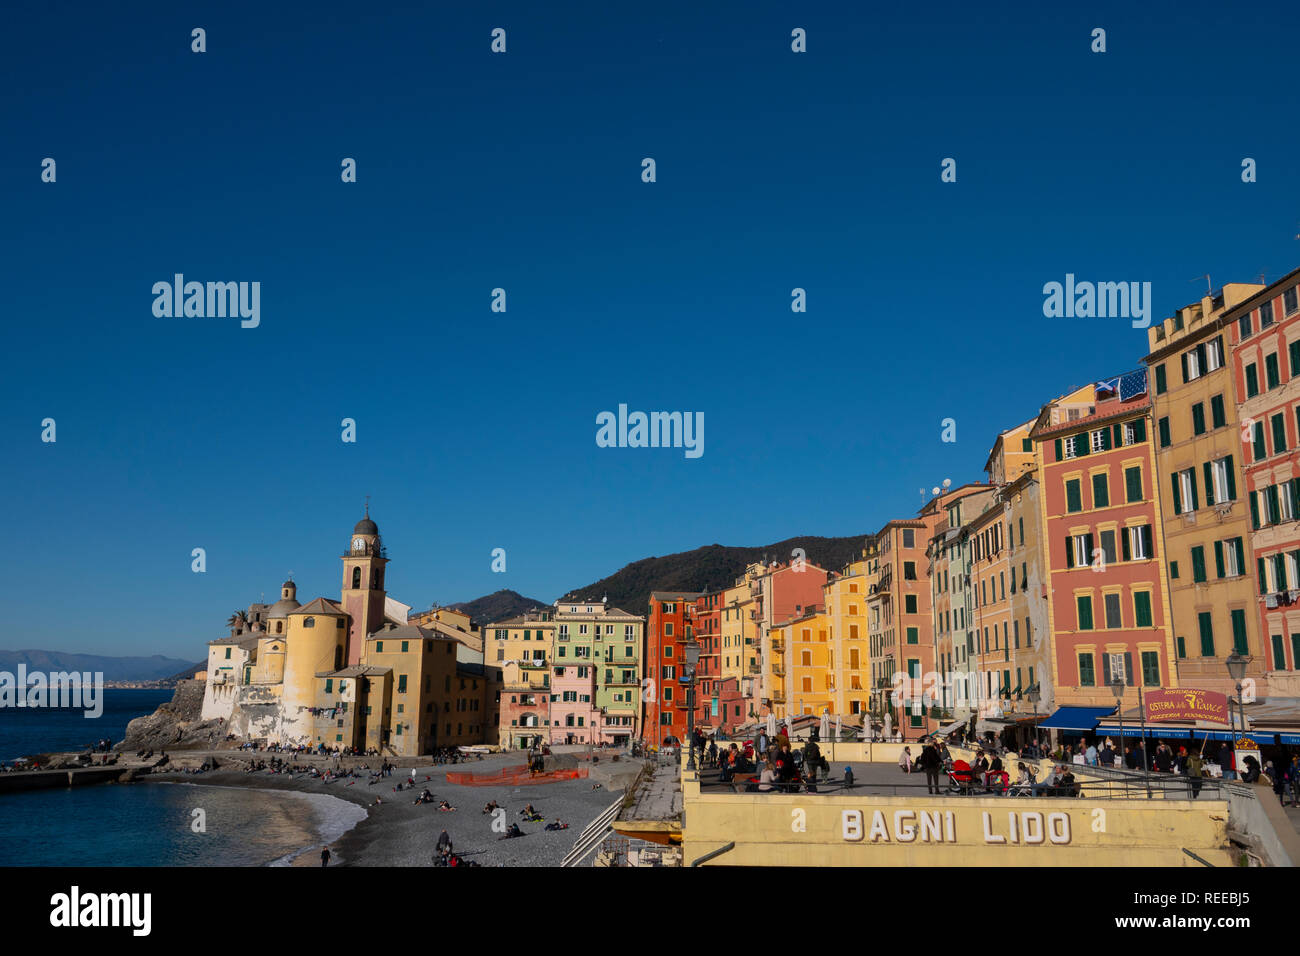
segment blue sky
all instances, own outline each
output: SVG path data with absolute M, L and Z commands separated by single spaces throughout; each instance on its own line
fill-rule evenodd
M 1147 340 L 1124 319 L 1044 319 L 1042 284 L 1065 278 L 1152 282 L 1156 321 L 1214 284 L 1277 277 L 1300 264 L 1294 5 L 1182 4 L 816 4 L 751 3 L 259 5 L 26 6 L 8 13 L 0 44 L 0 196 L 6 339 L 0 455 L 10 544 L 0 560 L 15 601 L 0 646 L 197 658 L 229 614 L 295 573 L 302 598 L 339 593 L 342 551 L 367 493 L 391 554 L 390 593 L 415 607 L 465 600 L 505 587 L 548 601 L 639 558 L 713 543 L 760 545 L 798 534 L 857 534 L 916 510 L 921 486 L 978 479 L 992 438 L 1067 388 L 1138 366 Z M 704 412 L 705 455 L 688 460 L 680 450 L 597 448 L 595 415 L 618 407 Z M 194 280 L 261 282 L 261 326 L 220 318 L 155 318 L 151 286 L 179 272 Z M 808 314 L 790 313 L 792 288 L 807 289 Z M 507 29 L 507 54 L 489 52 L 492 28 Z M 1107 29 L 1107 53 L 1089 52 L 1093 27 Z M 340 182 L 342 158 L 358 160 L 358 182 Z M 190 52 L 191 28 L 207 30 L 207 53 Z M 1258 183 L 1241 183 L 1242 158 L 1258 161 Z M 508 312 L 488 310 L 494 287 L 507 289 Z M 944 157 L 957 159 L 957 183 L 939 182 Z M 807 30 L 808 53 L 790 52 L 793 28 Z M 57 160 L 57 183 L 40 182 L 42 158 Z M 939 441 L 944 417 L 957 419 L 957 443 Z M 192 548 L 206 548 L 207 573 L 191 573 Z M 655 158 L 658 182 L 641 182 L 641 158 Z M 39 441 L 43 418 L 57 420 L 57 443 Z M 342 418 L 357 420 L 357 443 L 340 441 Z M 495 547 L 507 549 L 507 573 L 490 572 Z

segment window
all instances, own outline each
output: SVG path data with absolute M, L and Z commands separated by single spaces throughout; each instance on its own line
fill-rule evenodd
M 1080 686 L 1087 687 L 1095 686 L 1095 669 L 1093 657 L 1092 653 L 1081 653 L 1078 657 Z
M 1230 612 L 1233 631 L 1233 646 L 1235 654 L 1248 655 L 1246 613 L 1244 609 L 1235 609 Z
M 1150 687 L 1160 686 L 1159 653 L 1154 651 L 1142 651 L 1141 657 L 1144 685 Z
M 1110 444 L 1109 439 L 1109 432 L 1107 429 L 1091 432 L 1091 449 L 1092 453 L 1097 453 L 1108 449 Z
M 1275 352 L 1265 356 L 1265 368 L 1267 389 L 1271 389 L 1276 388 L 1280 384 L 1278 354 Z
M 1067 538 L 1067 568 L 1084 567 L 1090 566 L 1093 548 L 1093 539 L 1091 534 L 1081 534 Z
M 1141 466 L 1134 466 L 1125 469 L 1126 491 L 1126 499 L 1127 503 L 1139 502 L 1143 500 L 1142 475 Z
M 1236 492 L 1232 456 L 1228 456 L 1204 464 L 1206 499 L 1207 504 L 1223 503 L 1236 500 Z
M 1153 627 L 1152 600 L 1150 591 L 1135 591 L 1133 596 L 1134 602 L 1136 627 L 1143 628 Z
M 1204 550 L 1203 546 L 1197 546 L 1191 547 L 1191 556 L 1193 571 L 1193 581 L 1197 583 L 1202 583 L 1207 580 L 1205 563 Z
M 908 627 L 906 630 L 906 644 L 919 644 L 919 628 L 915 627 Z
M 1215 542 L 1216 562 L 1219 577 L 1237 577 L 1245 573 L 1243 539 L 1239 537 Z
M 1068 460 L 1078 457 L 1078 450 L 1079 436 L 1076 435 L 1065 438 L 1063 443 L 1064 453 L 1064 458 Z
M 1125 529 L 1125 537 L 1124 560 L 1144 560 L 1153 557 L 1153 541 L 1152 526 L 1148 525 L 1132 526 Z
M 1211 612 L 1201 612 L 1197 614 L 1202 656 L 1214 657 L 1213 625 Z
M 1205 343 L 1206 363 L 1206 372 L 1212 372 L 1223 366 L 1223 349 L 1222 336 Z
M 1166 370 L 1163 364 L 1155 367 L 1155 389 L 1157 395 L 1164 394 L 1167 390 Z
M 1192 406 L 1193 434 L 1199 436 L 1207 431 L 1203 403 L 1197 403 Z
M 1211 398 L 1211 409 L 1212 427 L 1217 428 L 1223 427 L 1226 423 L 1224 399 L 1222 395 L 1216 395 Z
M 903 563 L 903 576 L 905 580 L 917 580 L 916 563 L 912 561 L 907 561 Z
M 1092 599 L 1090 595 L 1080 595 L 1076 597 L 1078 625 L 1077 630 L 1093 630 Z
M 1184 382 L 1190 382 L 1201 376 L 1200 349 L 1194 349 L 1182 355 L 1183 369 L 1183 376 Z
M 1082 511 L 1081 491 L 1079 479 L 1070 479 L 1065 482 L 1067 513 L 1076 513 Z
M 1283 293 L 1283 308 L 1284 314 L 1288 316 L 1294 313 L 1298 310 L 1297 287 L 1293 286 Z
M 1270 326 L 1273 324 L 1273 304 L 1271 300 L 1262 304 L 1260 308 L 1260 326 L 1261 330 Z
M 905 604 L 905 613 L 917 613 L 917 595 L 913 594 L 908 594 L 904 596 Z
M 1279 454 L 1287 450 L 1286 435 L 1285 417 L 1283 413 L 1279 413 L 1272 416 L 1271 420 L 1273 443 L 1273 454 Z
M 1109 506 L 1108 483 L 1108 476 L 1105 472 L 1092 475 L 1093 499 L 1093 508 L 1104 508 Z
M 1171 437 L 1168 417 L 1161 417 L 1158 422 L 1158 430 L 1160 447 L 1168 447 L 1171 443 Z
M 1137 420 L 1123 424 L 1123 444 L 1126 446 L 1137 444 L 1146 441 L 1145 428 L 1145 422 L 1141 420 Z
M 1260 393 L 1257 367 L 1253 362 L 1245 366 L 1246 388 L 1247 398 L 1252 398 Z
M 1105 625 L 1107 629 L 1116 629 L 1122 627 L 1121 601 L 1119 593 L 1108 593 L 1104 595 Z
M 902 546 L 905 548 L 913 548 L 915 545 L 915 533 L 914 529 L 902 529 Z
M 1102 530 L 1099 535 L 1103 562 L 1107 564 L 1112 564 L 1118 562 L 1118 556 L 1116 546 L 1116 530 Z
M 1174 515 L 1196 511 L 1199 507 L 1197 492 L 1195 468 L 1189 468 L 1181 471 L 1174 473 L 1172 483 Z

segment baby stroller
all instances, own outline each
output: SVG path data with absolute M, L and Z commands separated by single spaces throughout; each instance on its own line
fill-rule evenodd
M 951 767 L 948 771 L 948 793 L 969 794 L 973 792 L 975 783 L 974 775 L 967 761 L 958 759 L 953 762 Z

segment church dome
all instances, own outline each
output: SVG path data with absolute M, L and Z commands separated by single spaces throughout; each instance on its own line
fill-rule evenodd
M 367 516 L 357 523 L 354 529 L 354 534 L 373 535 L 378 535 L 378 529 L 376 524 Z
M 295 610 L 300 607 L 300 602 L 293 598 L 283 598 L 270 607 L 267 613 L 267 619 L 285 618 L 290 612 Z

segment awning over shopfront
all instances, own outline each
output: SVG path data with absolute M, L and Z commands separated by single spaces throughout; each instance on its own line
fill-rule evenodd
M 955 721 L 941 728 L 936 732 L 938 736 L 945 737 L 951 734 L 960 728 L 964 727 L 968 723 L 965 719 Z
M 1075 707 L 1060 707 L 1048 718 L 1039 724 L 1040 729 L 1050 729 L 1093 732 L 1102 717 L 1108 716 L 1114 713 L 1115 707 Z

